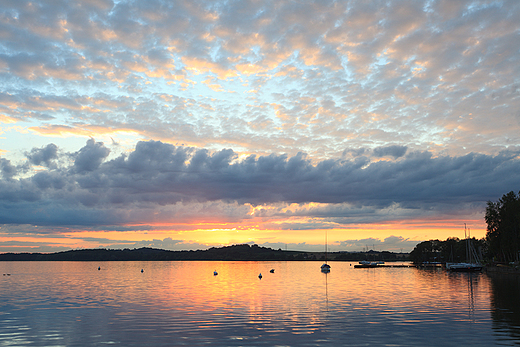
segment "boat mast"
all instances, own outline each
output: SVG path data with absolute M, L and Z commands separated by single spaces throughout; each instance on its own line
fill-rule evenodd
M 464 223 L 465 227 L 465 231 L 466 247 L 466 261 L 470 262 L 469 249 L 469 241 L 466 231 L 466 223 Z
M 327 251 L 328 253 L 327 244 L 327 231 L 326 229 L 325 242 L 325 262 L 327 262 Z

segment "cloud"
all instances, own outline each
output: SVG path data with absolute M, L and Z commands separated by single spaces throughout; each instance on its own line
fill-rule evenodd
M 30 152 L 26 152 L 25 154 L 30 163 L 36 165 L 42 165 L 51 168 L 55 168 L 54 160 L 58 158 L 58 147 L 54 144 L 51 143 L 46 146 L 42 148 L 33 148 Z
M 13 176 L 17 174 L 17 168 L 11 164 L 12 163 L 8 160 L 3 158 L 0 158 L 0 168 L 2 176 L 4 180 L 8 180 L 12 178 Z
M 392 156 L 395 159 L 399 158 L 405 155 L 407 148 L 406 146 L 398 146 L 394 145 L 392 146 L 382 147 L 378 147 L 374 149 L 374 155 L 378 157 Z
M 352 240 L 346 240 L 338 242 L 341 249 L 360 251 L 366 251 L 370 250 L 381 251 L 385 251 L 402 252 L 402 251 L 406 252 L 411 249 L 417 244 L 417 240 L 411 240 L 398 236 L 394 236 L 392 235 L 382 240 L 375 238 L 371 238 Z
M 144 240 L 133 243 L 124 248 L 135 248 L 148 247 L 161 249 L 172 250 L 198 250 L 211 248 L 207 245 L 205 245 L 194 242 L 187 242 L 183 240 L 175 240 L 169 237 L 162 239 Z M 109 248 L 117 248 L 115 247 L 111 246 Z M 122 248 L 120 245 L 118 248 Z
M 81 149 L 77 152 L 75 156 L 74 167 L 77 172 L 82 173 L 86 172 L 93 171 L 99 167 L 102 162 L 109 154 L 110 150 L 103 145 L 103 143 L 96 143 L 94 139 L 89 139 L 86 146 Z
M 482 213 L 485 203 L 517 187 L 519 136 L 520 82 L 520 4 L 513 1 L 448 1 L 299 2 L 143 1 L 33 2 L 10 1 L 0 10 L 0 75 L 4 84 L 0 96 L 0 122 L 17 124 L 1 129 L 0 188 L 0 223 L 25 223 L 120 228 L 170 222 L 176 229 L 199 218 L 211 223 L 260 220 L 274 228 L 299 230 L 343 227 L 352 223 L 364 223 Z M 77 143 L 91 137 L 83 148 Z
M 109 148 L 90 138 L 84 147 L 74 154 L 60 153 L 51 145 L 28 152 L 31 164 L 44 163 L 61 156 L 75 158 L 73 163 L 59 167 L 48 165 L 46 171 L 37 172 L 28 177 L 16 178 L 16 167 L 2 157 L 3 180 L 0 180 L 0 204 L 5 207 L 0 215 L 0 224 L 13 223 L 99 225 L 114 225 L 128 223 L 172 223 L 176 220 L 192 221 L 205 218 L 215 221 L 225 218 L 236 221 L 264 216 L 317 218 L 311 223 L 286 224 L 288 228 L 303 229 L 346 225 L 353 223 L 425 217 L 435 213 L 453 213 L 471 208 L 482 209 L 486 202 L 515 187 L 515 175 L 520 165 L 517 152 L 505 152 L 495 156 L 471 154 L 460 157 L 433 157 L 429 152 L 412 152 L 396 161 L 325 160 L 314 163 L 302 153 L 290 158 L 285 155 L 250 156 L 240 161 L 234 151 L 228 149 L 212 152 L 202 149 L 175 146 L 157 141 L 140 141 L 132 152 L 108 160 Z M 251 206 L 278 206 L 277 208 L 252 213 Z

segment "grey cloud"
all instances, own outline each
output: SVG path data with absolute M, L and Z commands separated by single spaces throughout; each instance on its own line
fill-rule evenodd
M 30 152 L 26 152 L 25 154 L 31 164 L 38 165 L 42 165 L 50 168 L 54 168 L 55 166 L 54 160 L 58 158 L 58 147 L 54 144 L 51 143 L 46 146 L 42 148 L 33 148 Z
M 38 172 L 32 177 L 32 181 L 39 189 L 43 190 L 52 188 L 53 189 L 60 189 L 64 188 L 67 182 L 63 176 L 58 173 L 54 172 Z
M 518 185 L 517 174 L 520 168 L 516 152 L 504 152 L 496 156 L 473 154 L 457 157 L 433 157 L 429 152 L 412 152 L 398 161 L 358 162 L 354 160 L 329 160 L 313 163 L 302 154 L 292 157 L 283 155 L 251 156 L 241 161 L 236 161 L 236 155 L 232 150 L 210 151 L 175 146 L 157 141 L 139 142 L 132 153 L 107 161 L 108 149 L 91 138 L 82 149 L 76 153 L 76 160 L 72 166 L 38 173 L 29 178 L 12 179 L 10 162 L 3 159 L 6 174 L 0 182 L 0 203 L 5 207 L 0 217 L 0 223 L 69 224 L 88 225 L 125 223 L 129 221 L 179 218 L 168 215 L 175 206 L 199 203 L 221 202 L 236 205 L 225 213 L 232 219 L 249 218 L 248 209 L 239 210 L 245 204 L 303 204 L 313 202 L 332 205 L 293 211 L 292 215 L 326 218 L 337 225 L 374 219 L 428 216 L 434 211 L 465 211 L 471 205 L 473 209 L 482 209 L 486 201 L 494 199 Z M 236 216 L 229 213 L 233 210 L 237 211 Z
M 417 240 L 411 240 L 398 236 L 391 236 L 381 240 L 376 238 L 372 238 L 340 241 L 339 244 L 341 247 L 341 249 L 361 251 L 375 250 L 376 251 L 388 251 L 401 252 L 399 251 L 407 252 L 411 250 L 417 244 Z
M 17 168 L 11 164 L 10 160 L 8 160 L 4 158 L 0 158 L 0 169 L 3 179 L 9 180 L 10 179 L 17 174 Z
M 359 148 L 357 149 L 345 149 L 342 154 L 342 156 L 346 156 L 349 153 L 351 153 L 352 156 L 357 157 L 361 156 L 365 154 L 366 150 L 365 148 Z
M 16 252 L 23 253 L 25 252 L 30 253 L 46 253 L 67 251 L 70 250 L 70 247 L 59 246 L 49 245 L 43 245 L 39 242 L 12 241 L 2 241 L 0 244 L 0 252 L 5 253 L 13 252 L 13 248 L 16 249 Z
M 395 159 L 399 158 L 405 155 L 407 148 L 406 146 L 400 146 L 394 145 L 392 146 L 382 147 L 378 147 L 373 150 L 375 156 L 380 157 L 391 156 Z
M 89 139 L 86 146 L 81 149 L 76 155 L 74 163 L 74 166 L 77 172 L 81 173 L 84 172 L 93 171 L 98 168 L 104 159 L 109 155 L 110 151 L 109 149 L 105 147 L 103 143 L 96 143 L 94 139 Z

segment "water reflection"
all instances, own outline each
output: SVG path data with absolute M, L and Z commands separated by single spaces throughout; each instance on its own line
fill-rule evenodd
M 519 341 L 520 339 L 520 276 L 513 274 L 498 274 L 490 273 L 489 276 L 491 280 L 491 315 L 493 319 L 493 329 L 501 336 L 505 335 Z
M 331 273 L 321 273 L 316 262 L 109 262 L 103 263 L 57 262 L 53 263 L 0 263 L 2 270 L 9 266 L 12 276 L 3 280 L 0 290 L 0 345 L 69 346 L 116 344 L 127 346 L 154 345 L 268 346 L 277 345 L 304 346 L 366 345 L 425 346 L 488 346 L 497 344 L 512 345 L 519 334 L 492 334 L 497 330 L 494 306 L 509 310 L 503 324 L 519 328 L 518 316 L 511 320 L 511 312 L 519 313 L 512 302 L 495 303 L 490 301 L 491 283 L 485 274 L 453 274 L 437 270 L 427 271 L 408 268 L 355 269 L 348 263 L 335 263 Z

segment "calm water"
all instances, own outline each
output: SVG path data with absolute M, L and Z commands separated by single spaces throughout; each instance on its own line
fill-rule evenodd
M 486 274 L 447 273 L 442 270 L 419 270 L 411 268 L 354 269 L 351 263 L 331 263 L 332 271 L 327 275 L 320 272 L 320 262 L 0 262 L 0 272 L 12 275 L 0 277 L 0 346 L 85 346 L 108 345 L 133 346 L 205 346 L 471 346 L 520 345 L 520 279 L 515 276 L 490 276 Z M 272 267 L 276 273 L 268 273 Z

